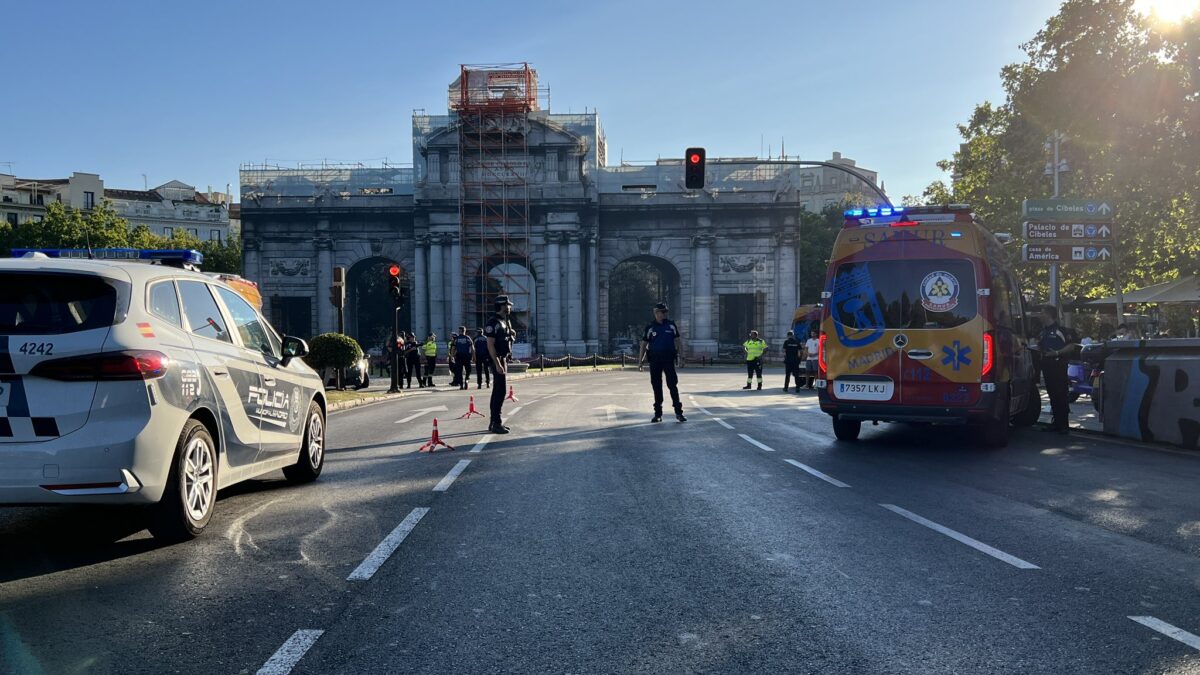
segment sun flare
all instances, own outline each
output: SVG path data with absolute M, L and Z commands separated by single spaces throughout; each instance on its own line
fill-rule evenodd
M 1161 22 L 1170 23 L 1177 23 L 1197 12 L 1200 11 L 1200 0 L 1138 0 L 1135 4 L 1139 11 Z

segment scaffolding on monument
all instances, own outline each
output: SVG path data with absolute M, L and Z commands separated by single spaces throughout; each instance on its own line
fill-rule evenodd
M 459 193 L 460 236 L 462 241 L 463 313 L 480 326 L 491 312 L 496 295 L 507 294 L 515 305 L 514 322 L 519 338 L 533 342 L 531 331 L 536 331 L 534 283 L 530 254 L 529 157 L 528 153 L 529 113 L 539 109 L 539 93 L 536 71 L 525 64 L 462 65 L 460 77 L 450 86 L 449 105 L 458 118 L 460 188 Z

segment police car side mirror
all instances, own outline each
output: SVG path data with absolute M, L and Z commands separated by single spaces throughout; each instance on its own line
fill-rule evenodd
M 299 358 L 308 354 L 308 347 L 305 341 L 297 337 L 285 336 L 282 341 L 282 354 L 281 365 L 286 366 L 294 358 Z

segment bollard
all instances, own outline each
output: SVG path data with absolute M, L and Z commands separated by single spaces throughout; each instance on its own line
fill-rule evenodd
M 540 366 L 540 370 L 544 373 L 545 369 L 545 357 L 544 353 L 543 353 L 539 355 Z
M 449 450 L 454 450 L 454 448 L 441 440 L 439 434 L 437 418 L 433 418 L 433 428 L 431 440 L 420 447 L 419 452 L 424 452 L 428 451 L 432 454 L 438 445 L 445 447 Z

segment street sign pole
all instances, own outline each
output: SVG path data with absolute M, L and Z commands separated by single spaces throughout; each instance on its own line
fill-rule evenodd
M 1057 199 L 1060 195 L 1060 180 L 1059 176 L 1060 156 L 1060 146 L 1061 134 L 1055 129 L 1053 137 L 1053 151 L 1054 155 L 1052 171 L 1053 175 L 1053 198 Z M 1060 284 L 1059 277 L 1059 268 L 1057 263 L 1050 265 L 1049 276 L 1049 303 L 1059 309 Z

